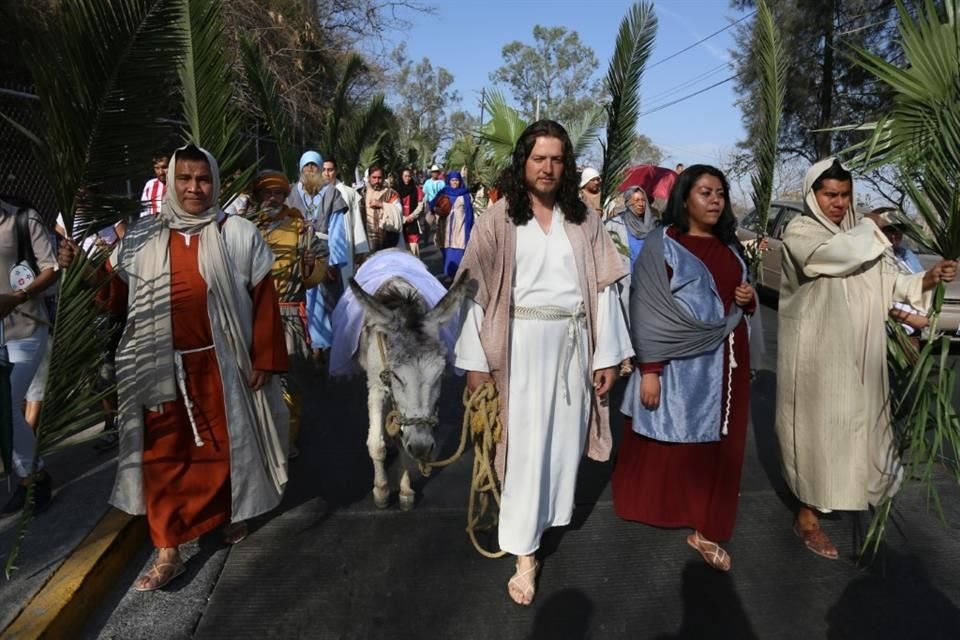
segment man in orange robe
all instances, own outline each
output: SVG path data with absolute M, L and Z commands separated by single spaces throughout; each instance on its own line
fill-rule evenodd
M 219 170 L 210 153 L 191 145 L 177 150 L 169 164 L 168 187 L 160 214 L 135 221 L 105 267 L 112 273 L 107 296 L 114 310 L 126 310 L 128 319 L 117 352 L 117 377 L 120 406 L 120 451 L 117 477 L 110 503 L 131 514 L 146 514 L 152 540 L 158 551 L 151 569 L 137 579 L 133 587 L 141 592 L 160 589 L 185 571 L 178 546 L 221 526 L 225 543 L 237 543 L 247 535 L 245 520 L 271 510 L 279 503 L 286 481 L 287 420 L 274 374 L 287 370 L 287 357 L 276 291 L 270 273 L 274 258 L 254 224 L 239 217 L 227 217 L 219 207 Z M 61 249 L 61 263 L 72 261 L 75 244 Z

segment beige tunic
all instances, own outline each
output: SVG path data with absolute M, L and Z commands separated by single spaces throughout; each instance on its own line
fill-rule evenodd
M 784 236 L 780 299 L 776 425 L 787 484 L 802 503 L 825 510 L 863 510 L 897 491 L 902 476 L 893 435 L 890 411 L 884 322 L 891 303 L 899 300 L 926 310 L 930 299 L 922 293 L 922 274 L 904 275 L 895 266 L 889 241 L 871 220 L 856 220 L 852 209 L 838 227 L 820 212 L 810 185 L 829 165 L 818 164 L 807 175 L 806 213 L 790 222 Z

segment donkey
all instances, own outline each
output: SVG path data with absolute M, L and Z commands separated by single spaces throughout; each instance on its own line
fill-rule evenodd
M 365 312 L 356 359 L 367 375 L 369 424 L 367 446 L 374 468 L 373 498 L 378 508 L 386 508 L 388 501 L 389 489 L 385 466 L 387 440 L 385 436 L 385 409 L 391 400 L 398 414 L 399 440 L 403 451 L 421 465 L 433 459 L 435 444 L 433 429 L 438 425 L 437 408 L 448 348 L 440 336 L 440 329 L 459 312 L 466 290 L 467 277 L 465 271 L 431 310 L 419 290 L 401 276 L 393 276 L 384 281 L 371 296 L 354 279 L 350 281 L 351 290 Z M 400 482 L 399 503 L 402 510 L 410 510 L 414 505 L 415 494 L 410 484 L 409 472 L 405 467 Z

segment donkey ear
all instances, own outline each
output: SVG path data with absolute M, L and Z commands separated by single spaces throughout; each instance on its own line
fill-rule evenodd
M 351 277 L 348 284 L 356 299 L 363 309 L 365 318 L 365 323 L 374 326 L 384 328 L 388 327 L 393 319 L 393 312 L 388 309 L 378 302 L 374 297 L 369 294 Z
M 432 310 L 428 312 L 424 319 L 424 324 L 438 329 L 449 321 L 455 314 L 460 312 L 463 300 L 473 286 L 475 286 L 469 276 L 469 271 L 465 269 L 460 272 L 448 291 Z

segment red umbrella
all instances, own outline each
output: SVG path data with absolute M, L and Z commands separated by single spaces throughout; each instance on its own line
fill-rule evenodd
M 621 192 L 629 188 L 640 187 L 645 191 L 649 198 L 667 200 L 677 177 L 677 173 L 670 169 L 653 165 L 638 165 L 627 170 L 624 179 L 617 190 Z

